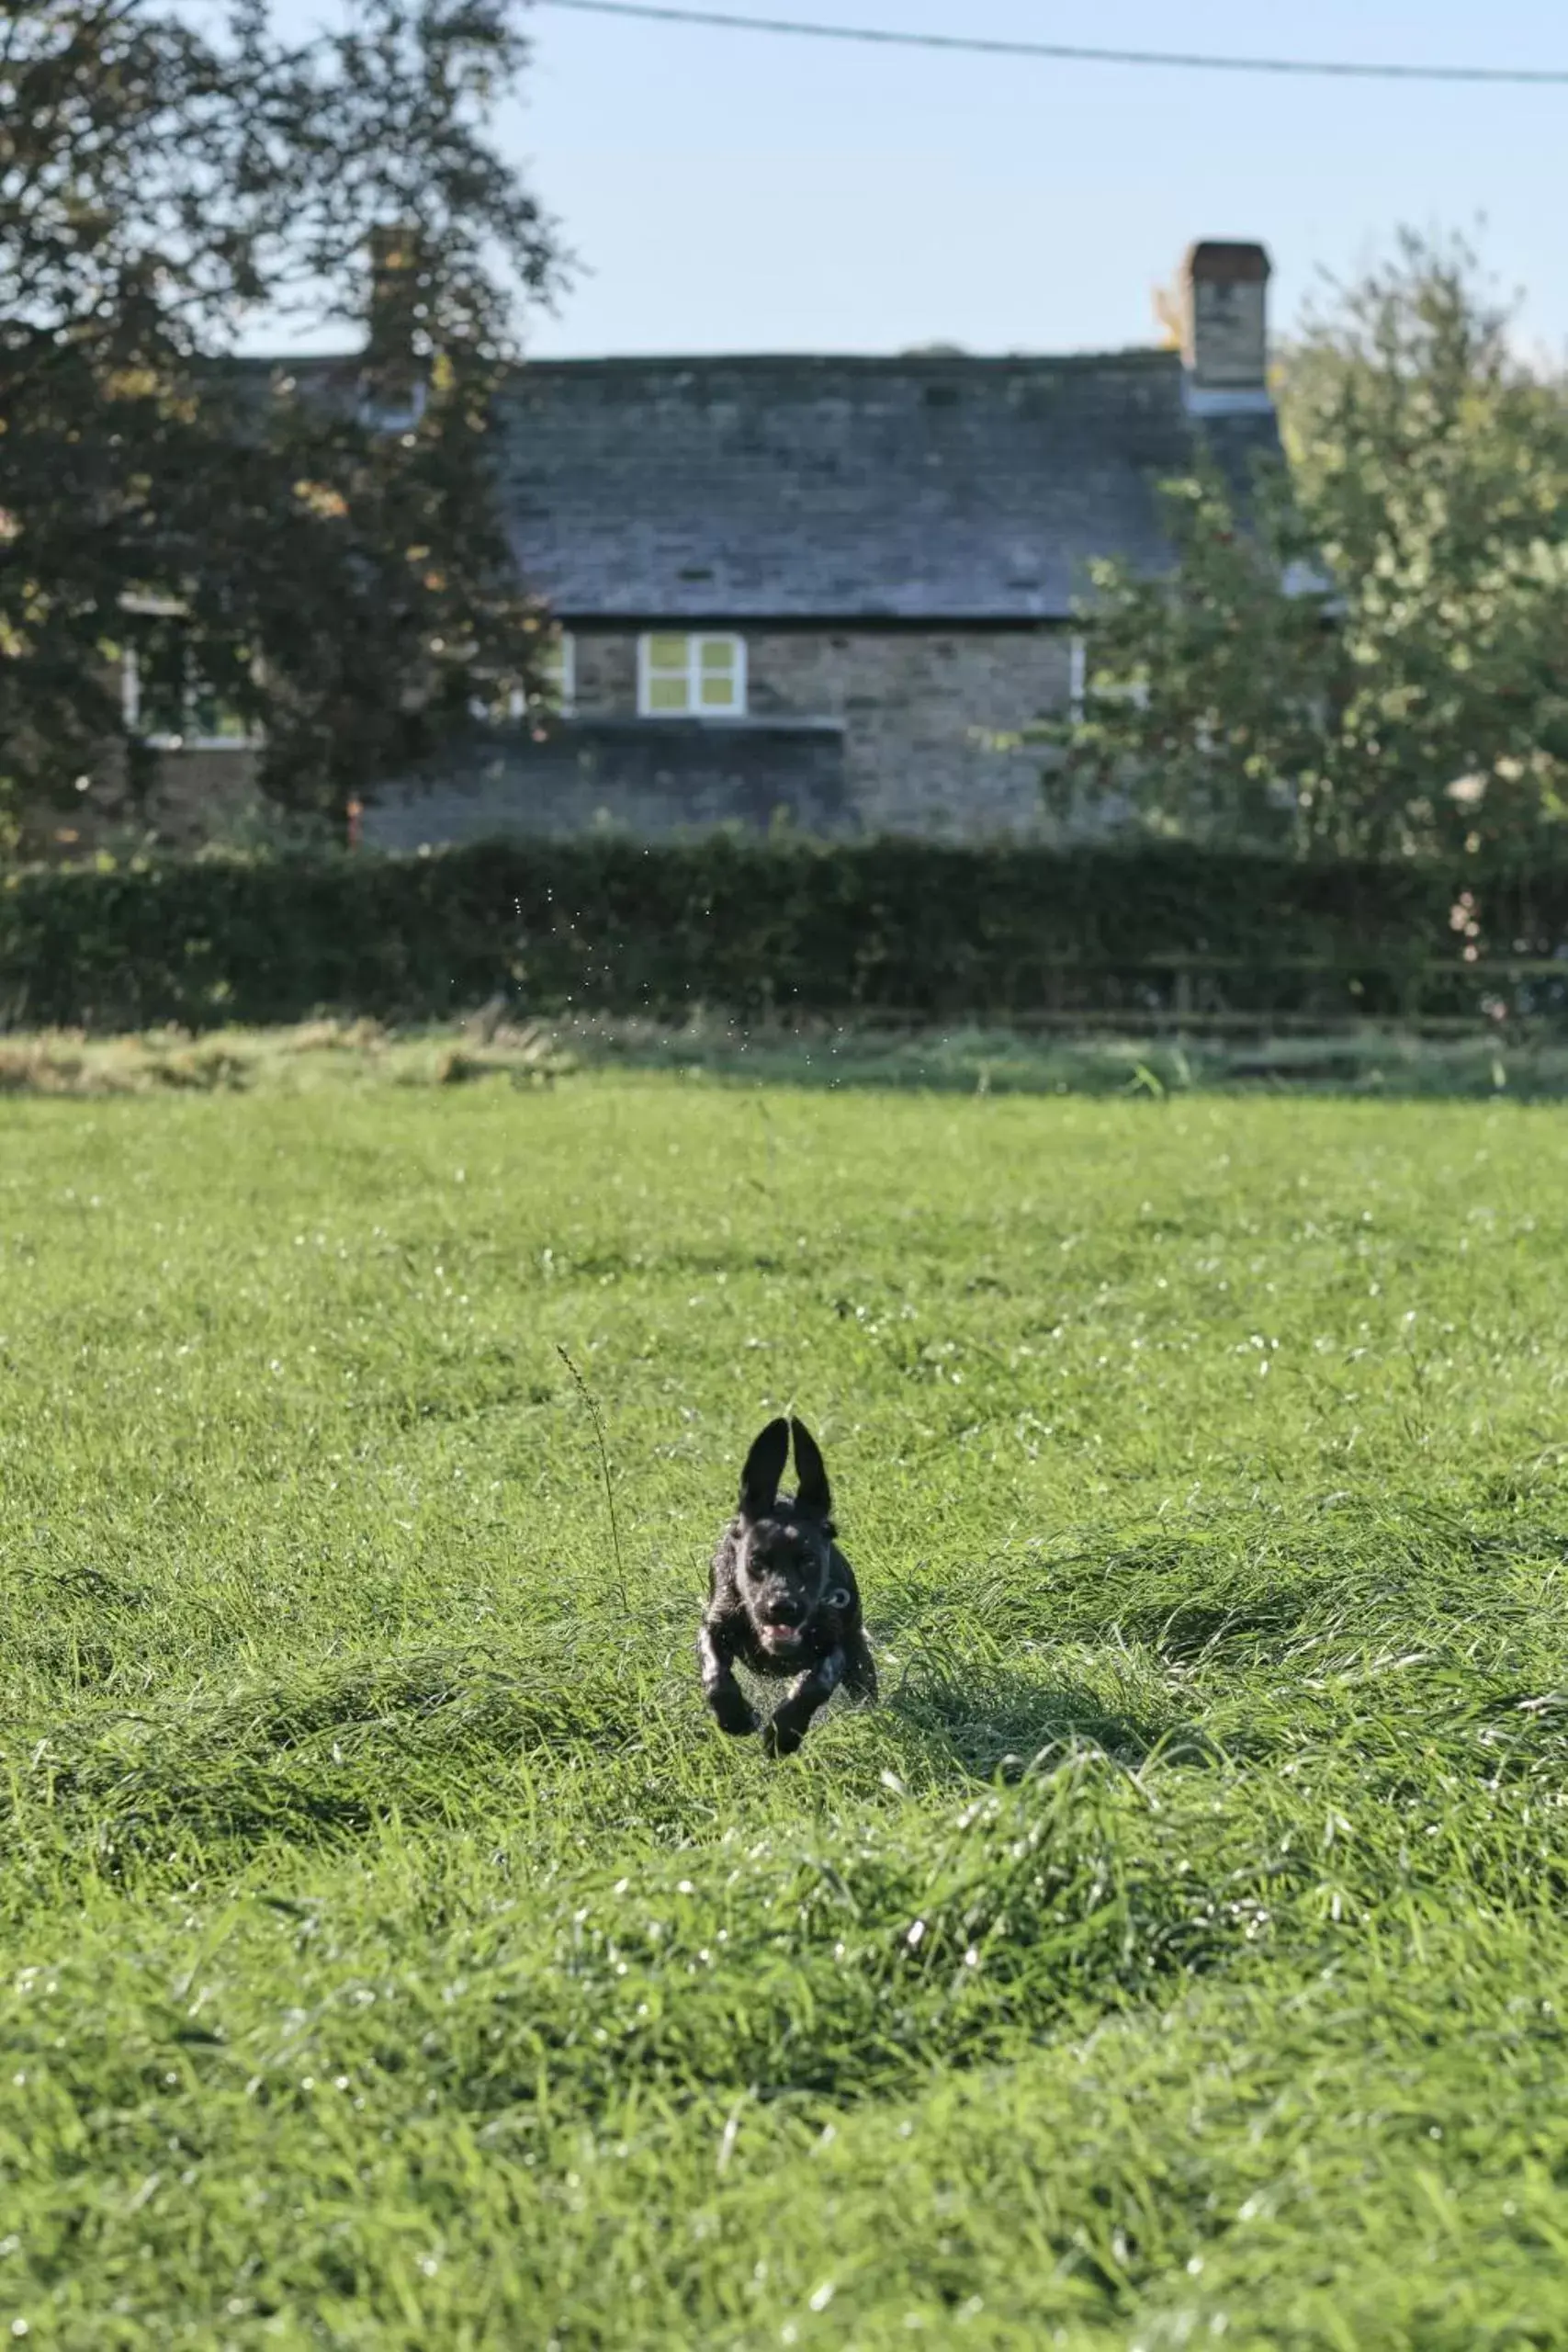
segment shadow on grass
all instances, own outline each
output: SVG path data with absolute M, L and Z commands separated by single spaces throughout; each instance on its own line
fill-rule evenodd
M 1073 1748 L 1089 1748 L 1134 1770 L 1158 1750 L 1163 1760 L 1210 1764 L 1217 1753 L 1195 1724 L 1111 1707 L 1091 1687 L 1058 1679 L 1043 1682 L 1008 1668 L 989 1666 L 975 1673 L 947 1677 L 916 1674 L 888 1689 L 884 1702 L 887 1714 L 923 1749 L 928 1762 L 940 1762 L 969 1780 L 1017 1779 L 1045 1756 Z
M 490 1786 L 513 1764 L 541 1751 L 561 1763 L 607 1765 L 645 1744 L 658 1712 L 640 1679 L 614 1658 L 545 1671 L 523 1662 L 509 1672 L 463 1652 L 353 1664 L 156 1713 L 114 1713 L 61 1726 L 31 1743 L 31 1766 L 13 1785 L 8 1828 L 18 1835 L 45 1820 L 66 1825 L 104 1860 L 136 1850 L 163 1850 L 177 1836 L 244 1846 L 272 1838 L 308 1843 L 361 1836 L 393 1809 L 412 1818 L 472 1806 L 476 1780 Z
M 1118 1611 L 1116 1628 L 1126 1641 L 1145 1645 L 1156 1657 L 1187 1668 L 1205 1659 L 1241 1657 L 1251 1662 L 1258 1655 L 1299 1635 L 1305 1623 L 1323 1618 L 1327 1595 L 1322 1586 L 1269 1588 L 1233 1600 L 1155 1601 Z
M 872 1088 L 978 1094 L 1119 1094 L 1156 1100 L 1190 1092 L 1299 1092 L 1380 1099 L 1562 1099 L 1568 1095 L 1568 1043 L 1550 1035 L 1504 1040 L 1494 1033 L 1437 1039 L 1383 1027 L 1315 1035 L 1165 1037 L 1089 1030 L 1077 1035 L 960 1023 L 901 1029 L 854 1020 L 755 1027 L 700 1014 L 682 1027 L 626 1019 L 588 1018 L 558 1026 L 558 1043 L 584 1067 L 670 1072 L 728 1083 L 774 1084 L 818 1090 Z

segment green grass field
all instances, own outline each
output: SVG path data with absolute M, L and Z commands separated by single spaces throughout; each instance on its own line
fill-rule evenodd
M 1568 2343 L 1568 1111 L 1511 1104 L 833 1091 L 601 1071 L 520 1082 L 0 1102 L 0 1589 L 4 1609 L 0 2335 L 59 2347 L 660 2347 L 1554 2346 Z M 708 1548 L 759 1421 L 792 1403 L 823 1438 L 886 1685 L 877 1711 L 834 1710 L 784 1766 L 709 1728 L 691 1661 Z M 592 1429 L 558 1348 L 570 1350 L 605 1416 L 629 1606 L 623 1608 Z

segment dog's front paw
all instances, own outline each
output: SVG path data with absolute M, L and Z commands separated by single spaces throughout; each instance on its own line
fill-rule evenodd
M 763 1727 L 762 1743 L 764 1751 L 770 1758 L 784 1758 L 795 1754 L 802 1745 L 805 1727 L 795 1723 L 781 1711 Z
M 732 1736 L 747 1736 L 757 1729 L 758 1717 L 739 1689 L 733 1687 L 713 1693 L 710 1702 L 715 1718 L 720 1729 Z

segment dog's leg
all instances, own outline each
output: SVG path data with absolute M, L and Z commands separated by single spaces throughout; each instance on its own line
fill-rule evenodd
M 731 1652 L 723 1636 L 722 1626 L 717 1630 L 705 1623 L 699 1631 L 697 1648 L 703 1694 L 721 1730 L 741 1736 L 757 1729 L 757 1716 L 735 1679 Z
M 867 1702 L 874 1702 L 879 1691 L 874 1662 L 864 1634 L 861 1631 L 846 1646 L 846 1666 L 843 1679 L 845 1688 L 852 1695 Z
M 770 1756 L 784 1757 L 796 1752 L 817 1711 L 825 1704 L 845 1676 L 846 1659 L 842 1649 L 835 1649 L 810 1669 L 796 1678 L 763 1733 L 763 1747 Z

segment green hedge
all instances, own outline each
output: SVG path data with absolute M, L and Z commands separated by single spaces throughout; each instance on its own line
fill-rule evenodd
M 1502 967 L 1552 960 L 1568 942 L 1568 864 L 1495 867 L 1287 860 L 1169 846 L 1071 851 L 886 842 L 836 846 L 747 844 L 724 838 L 653 847 L 618 841 L 491 844 L 416 858 L 344 856 L 315 862 L 169 862 L 106 871 L 26 869 L 0 883 L 0 1020 L 9 1026 L 287 1022 L 323 1008 L 410 1020 L 447 1016 L 503 991 L 526 1009 L 673 1014 L 697 1001 L 748 1014 L 883 1012 L 925 1018 L 1237 1010 L 1332 1020 L 1358 1012 L 1483 1017 L 1489 1006 L 1548 1013 L 1568 1000 L 1568 973 Z

